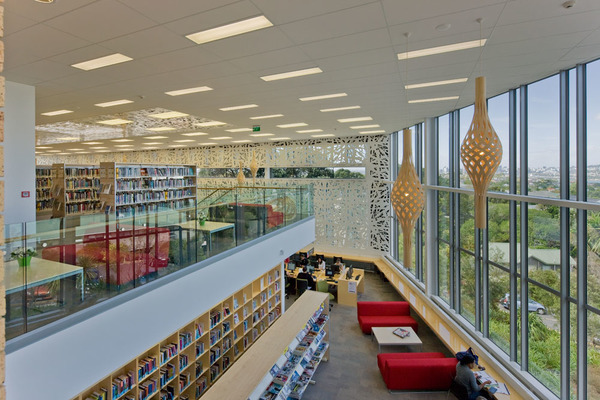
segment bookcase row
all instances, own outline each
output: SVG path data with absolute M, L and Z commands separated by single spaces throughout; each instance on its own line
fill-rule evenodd
M 36 166 L 36 213 L 39 217 L 43 215 L 49 216 L 52 211 L 53 200 L 52 189 L 52 170 L 51 166 Z
M 276 266 L 246 286 L 220 302 L 146 351 L 77 396 L 72 400 L 192 400 L 199 399 L 230 367 L 281 315 L 281 286 L 282 282 L 280 266 Z
M 51 171 L 51 177 L 52 187 L 51 191 L 52 199 L 52 217 L 56 218 L 71 215 L 97 212 L 100 210 L 99 191 L 100 186 L 99 169 L 97 166 L 87 165 L 71 165 L 62 163 L 52 164 Z

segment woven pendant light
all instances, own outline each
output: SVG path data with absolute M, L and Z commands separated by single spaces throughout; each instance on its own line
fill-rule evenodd
M 475 194 L 475 227 L 481 229 L 486 228 L 486 194 L 492 178 L 500 164 L 502 157 L 502 145 L 492 126 L 487 112 L 485 82 L 485 77 L 477 77 L 476 82 L 476 91 L 473 120 L 461 146 L 461 160 L 472 182 Z
M 242 163 L 240 160 L 239 165 L 239 173 L 238 171 L 237 177 L 238 185 L 240 186 L 244 185 L 245 181 L 245 177 L 242 168 Z
M 391 197 L 391 202 L 402 229 L 403 235 L 404 255 L 403 260 L 405 268 L 410 268 L 411 264 L 412 248 L 412 235 L 415 224 L 423 209 L 425 202 L 425 197 L 423 188 L 415 169 L 412 158 L 412 131 L 409 129 L 404 129 L 403 134 L 403 157 L 399 172 L 392 188 Z
M 253 149 L 252 155 L 252 159 L 250 165 L 250 169 L 252 176 L 253 182 L 253 186 L 256 186 L 255 181 L 258 169 L 258 167 L 256 159 L 254 150 Z

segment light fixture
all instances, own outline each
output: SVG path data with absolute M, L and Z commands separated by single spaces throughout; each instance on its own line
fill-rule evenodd
M 458 96 L 451 96 L 447 97 L 429 98 L 424 99 L 410 100 L 407 102 L 410 104 L 422 103 L 433 102 L 443 101 L 456 100 L 460 97 Z
M 143 147 L 142 150 L 153 150 L 158 149 L 158 147 L 154 147 L 150 146 L 152 147 Z
M 217 145 L 217 143 L 213 142 L 208 142 L 204 143 L 199 143 L 198 145 L 206 146 L 213 145 Z
M 100 146 L 96 147 L 90 147 L 90 149 L 98 150 L 101 149 L 106 149 L 108 148 L 103 146 Z
M 337 121 L 341 123 L 358 122 L 365 121 L 369 121 L 373 119 L 372 117 L 353 117 L 355 118 L 350 118 L 338 119 Z
M 274 25 L 264 16 L 263 15 L 256 17 L 232 23 L 218 27 L 186 35 L 187 38 L 198 44 L 200 44 L 218 40 L 270 27 Z
M 229 111 L 240 110 L 244 109 L 255 108 L 259 106 L 255 104 L 246 104 L 248 105 L 244 105 L 228 107 L 221 108 L 218 110 L 225 111 Z
M 119 53 L 115 53 L 110 55 L 78 63 L 70 65 L 73 67 L 83 70 L 87 71 L 109 66 L 133 60 L 132 58 Z
M 225 125 L 227 124 L 225 122 L 215 121 L 207 121 L 209 122 L 196 123 L 193 125 L 200 127 L 209 127 Z
M 52 147 L 50 146 L 37 146 L 34 148 L 39 149 L 52 149 Z
M 347 110 L 360 109 L 361 107 L 357 105 L 355 106 L 339 107 L 335 108 L 321 109 L 320 112 L 330 112 L 343 111 Z
M 123 100 L 118 100 L 107 102 L 94 104 L 98 107 L 103 107 L 103 108 L 126 104 L 133 103 L 133 101 L 125 99 L 121 99 Z
M 273 141 L 288 140 L 291 138 L 287 137 L 278 137 L 276 138 L 269 138 L 269 140 Z
M 242 162 L 240 160 L 239 165 L 239 171 L 237 175 L 237 177 L 238 185 L 241 186 L 245 183 L 245 176 L 243 172 L 242 166 Z
M 81 144 L 88 145 L 95 145 L 104 144 L 101 142 L 86 142 Z
M 142 144 L 146 145 L 156 145 L 163 144 L 163 142 L 146 142 Z
M 311 129 L 307 130 L 301 130 L 295 131 L 298 133 L 312 133 L 323 132 L 323 130 L 321 129 Z
M 301 122 L 303 123 L 291 123 L 287 124 L 277 125 L 278 128 L 289 128 L 306 126 L 309 124 L 305 123 Z
M 259 133 L 255 134 L 250 134 L 250 136 L 255 137 L 261 137 L 274 136 L 274 134 L 272 133 Z
M 175 130 L 177 128 L 169 127 L 156 127 L 152 128 L 147 128 L 148 131 L 158 132 L 171 131 Z
M 71 148 L 66 150 L 70 151 L 82 151 L 85 149 L 79 148 Z
M 378 124 L 371 124 L 369 125 L 364 125 L 354 126 L 350 126 L 350 129 L 362 129 L 377 128 L 381 126 Z
M 252 159 L 250 163 L 250 169 L 253 180 L 253 186 L 257 186 L 255 182 L 258 169 L 258 165 L 255 154 L 255 152 L 253 149 L 252 154 Z
M 187 145 L 169 145 L 168 147 L 170 148 L 174 148 L 187 147 Z
M 409 90 L 412 89 L 423 88 L 437 86 L 452 84 L 458 83 L 462 83 L 466 82 L 469 78 L 459 78 L 457 79 L 445 80 L 441 81 L 429 82 L 421 83 L 417 84 L 405 85 L 405 89 Z
M 168 138 L 168 136 L 144 136 L 144 139 L 164 139 Z
M 248 143 L 253 141 L 250 140 L 235 140 L 237 141 L 232 141 L 232 143 Z
M 182 117 L 188 116 L 189 114 L 179 112 L 175 111 L 168 111 L 170 112 L 166 112 L 154 114 L 147 115 L 150 117 L 161 119 L 168 119 Z
M 49 4 L 54 2 L 54 0 L 34 0 L 37 2 L 45 4 Z
M 310 136 L 316 138 L 325 137 L 335 137 L 335 134 L 320 134 L 318 135 L 312 135 Z
M 101 124 L 108 125 L 120 125 L 132 123 L 134 122 L 130 120 L 120 119 L 111 119 L 109 120 L 98 121 L 96 122 Z
M 90 152 L 88 151 L 76 151 L 78 152 L 74 152 L 74 154 L 90 154 Z
M 267 81 L 272 81 L 292 78 L 321 73 L 324 72 L 318 67 L 310 68 L 299 70 L 287 72 L 264 76 L 261 77 L 262 80 Z
M 49 112 L 41 113 L 41 115 L 48 116 L 55 116 L 64 114 L 73 113 L 73 111 L 72 110 L 68 110 L 64 109 L 62 110 L 58 110 Z
M 250 128 L 236 128 L 234 129 L 229 129 L 225 131 L 233 133 L 242 132 L 248 132 L 253 130 Z
M 435 47 L 431 48 L 418 50 L 402 53 L 398 53 L 397 56 L 398 60 L 402 60 L 438 54 L 480 47 L 486 43 L 486 39 L 481 40 L 477 40 L 465 42 L 457 43 L 449 45 Z
M 52 153 L 58 153 L 62 151 L 63 150 L 47 150 L 47 152 Z
M 251 120 L 268 119 L 273 118 L 282 117 L 285 115 L 281 114 L 273 114 L 269 115 L 265 115 L 261 116 L 250 117 Z
M 220 137 L 215 137 L 209 138 L 212 140 L 221 140 L 232 139 L 232 137 L 224 136 Z
M 208 91 L 212 91 L 213 89 L 207 86 L 202 86 L 200 87 L 196 87 L 188 88 L 165 92 L 165 94 L 172 96 L 177 96 L 191 94 L 195 93 Z
M 359 134 L 370 134 L 385 133 L 385 130 L 373 130 L 369 131 L 359 131 Z
M 336 93 L 332 94 L 322 95 L 307 97 L 299 98 L 300 101 L 311 101 L 327 99 L 343 97 L 348 96 L 347 93 Z
M 188 133 L 183 133 L 180 135 L 185 136 L 204 136 L 208 135 L 208 133 L 202 132 L 192 132 Z

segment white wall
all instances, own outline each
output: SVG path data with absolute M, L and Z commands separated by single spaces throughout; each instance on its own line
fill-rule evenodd
M 311 219 L 199 270 L 142 295 L 132 300 L 35 343 L 6 355 L 6 376 L 7 400 L 51 399 L 63 400 L 72 398 L 174 332 L 284 260 L 287 256 L 294 253 L 314 241 L 315 223 Z
M 5 210 L 4 215 L 6 224 L 36 221 L 35 202 L 35 107 L 35 87 L 6 81 L 5 105 L 4 109 L 5 115 L 4 161 L 5 173 Z M 29 191 L 30 197 L 25 199 L 20 196 L 22 191 Z

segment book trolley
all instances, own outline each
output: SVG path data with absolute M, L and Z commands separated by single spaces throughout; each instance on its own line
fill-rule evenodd
M 211 400 L 233 399 L 272 400 L 300 399 L 320 362 L 329 359 L 328 335 L 329 329 L 329 301 L 327 293 L 306 291 L 274 325 L 266 334 L 261 337 L 239 362 L 232 366 L 228 374 L 211 388 L 204 399 Z
M 281 274 L 280 266 L 276 266 L 251 283 L 220 302 L 169 336 L 77 396 L 72 400 L 194 400 L 203 396 L 266 331 L 281 316 Z

